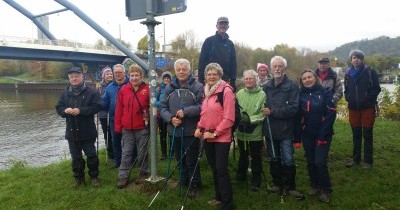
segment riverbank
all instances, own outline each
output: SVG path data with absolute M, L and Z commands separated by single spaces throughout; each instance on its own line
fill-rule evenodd
M 377 119 L 374 131 L 374 165 L 372 169 L 366 170 L 360 167 L 346 168 L 345 163 L 351 153 L 352 148 L 351 133 L 347 120 L 338 120 L 335 124 L 336 135 L 334 136 L 331 149 L 333 153 L 329 161 L 330 174 L 332 179 L 333 191 L 331 201 L 328 205 L 318 202 L 318 197 L 307 196 L 304 201 L 297 201 L 287 195 L 282 198 L 275 194 L 266 193 L 267 184 L 271 184 L 268 162 L 263 162 L 266 181 L 262 179 L 262 191 L 252 192 L 248 187 L 249 182 L 233 183 L 234 195 L 234 202 L 237 209 L 377 209 L 398 209 L 400 195 L 398 178 L 400 161 L 398 157 L 400 145 L 399 122 Z M 0 171 L 0 209 L 146 209 L 162 183 L 155 185 L 147 183 L 140 185 L 131 184 L 128 188 L 121 190 L 116 187 L 116 180 L 119 172 L 109 164 L 105 166 L 105 150 L 100 150 L 100 178 L 102 185 L 96 188 L 88 184 L 75 190 L 72 186 L 73 182 L 70 160 L 64 160 L 58 163 L 43 167 L 27 167 L 17 163 L 11 169 Z M 204 156 L 200 161 L 203 184 L 203 188 L 198 197 L 194 199 L 188 199 L 186 208 L 203 210 L 212 208 L 206 202 L 212 199 L 214 193 L 211 170 Z M 150 209 L 180 209 L 187 189 L 183 188 L 181 195 L 179 187 L 173 189 L 169 188 L 158 196 Z M 296 180 L 297 190 L 307 193 L 309 184 L 303 148 L 296 150 L 296 161 L 297 173 Z M 231 150 L 229 162 L 231 179 L 234 180 L 237 163 L 233 158 Z M 158 175 L 163 177 L 168 161 L 160 161 Z M 137 177 L 138 172 L 135 168 L 132 173 L 131 181 Z M 179 173 L 176 169 L 172 179 L 177 181 Z M 178 163 L 174 160 L 171 165 L 174 166 Z
M 64 90 L 68 87 L 69 83 L 65 82 L 61 83 L 57 82 L 58 83 L 29 83 L 21 82 L 17 82 L 15 83 L 0 83 L 0 88 L 3 89 L 10 89 L 29 90 Z M 92 82 L 85 82 L 88 86 L 93 87 L 97 86 L 96 85 L 96 83 Z

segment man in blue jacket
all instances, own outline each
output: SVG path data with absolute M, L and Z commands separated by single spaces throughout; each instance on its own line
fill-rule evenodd
M 119 168 L 121 161 L 121 157 L 122 153 L 121 146 L 121 138 L 122 138 L 121 134 L 115 133 L 114 118 L 115 112 L 115 108 L 118 92 L 122 86 L 126 84 L 130 80 L 126 77 L 125 68 L 122 64 L 117 64 L 113 66 L 114 81 L 108 85 L 102 98 L 102 109 L 109 112 L 109 116 L 110 128 L 112 135 L 112 142 L 114 159 L 115 163 L 115 167 Z

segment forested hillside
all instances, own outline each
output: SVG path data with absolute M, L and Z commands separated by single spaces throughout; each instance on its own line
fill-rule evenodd
M 391 38 L 386 36 L 382 36 L 374 39 L 365 39 L 348 43 L 336 48 L 328 54 L 336 56 L 340 60 L 345 62 L 348 58 L 349 52 L 354 49 L 359 49 L 364 51 L 366 55 L 371 56 L 375 54 L 378 54 L 385 57 L 400 57 L 400 36 L 395 38 Z

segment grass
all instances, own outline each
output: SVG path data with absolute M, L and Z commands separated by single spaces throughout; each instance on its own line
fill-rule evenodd
M 400 209 L 400 184 L 399 180 L 400 170 L 400 141 L 400 122 L 378 119 L 374 131 L 374 167 L 370 170 L 365 170 L 360 167 L 348 168 L 343 167 L 350 156 L 352 150 L 351 133 L 348 121 L 338 120 L 335 125 L 335 135 L 331 149 L 333 154 L 329 162 L 330 175 L 332 179 L 333 191 L 331 202 L 327 204 L 318 203 L 318 198 L 309 196 L 303 201 L 298 201 L 286 196 L 282 200 L 280 196 L 265 192 L 266 187 L 271 181 L 267 162 L 263 162 L 264 170 L 268 184 L 263 181 L 263 191 L 257 192 L 247 191 L 247 183 L 233 183 L 234 202 L 237 209 L 338 209 Z M 11 169 L 0 171 L 0 209 L 131 209 L 146 209 L 156 192 L 161 187 L 162 182 L 155 184 L 146 183 L 142 185 L 131 184 L 128 188 L 120 190 L 116 186 L 118 171 L 109 164 L 105 166 L 105 150 L 100 152 L 100 177 L 102 184 L 98 189 L 89 184 L 74 190 L 73 181 L 69 160 L 43 167 L 33 168 L 17 162 Z M 188 199 L 185 209 L 212 209 L 206 202 L 213 198 L 213 187 L 210 169 L 203 156 L 200 163 L 204 188 L 196 199 Z M 152 205 L 151 209 L 180 209 L 183 201 L 179 188 L 173 189 L 168 188 L 166 192 L 160 194 Z M 296 161 L 297 169 L 296 182 L 298 190 L 306 193 L 308 189 L 308 175 L 306 169 L 306 164 L 303 157 L 304 153 L 303 148 L 296 150 Z M 237 162 L 233 160 L 231 152 L 230 166 L 231 177 L 235 177 Z M 164 176 L 167 161 L 160 161 L 159 166 L 159 175 Z M 131 175 L 131 181 L 137 177 L 137 170 Z M 177 180 L 179 174 L 176 170 L 172 180 Z M 236 159 L 239 154 L 236 150 Z M 171 164 L 175 166 L 176 160 Z M 187 189 L 183 189 L 183 195 Z

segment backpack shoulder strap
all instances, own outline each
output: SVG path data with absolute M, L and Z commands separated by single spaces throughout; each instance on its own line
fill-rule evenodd
M 217 92 L 217 97 L 219 104 L 220 102 L 221 107 L 223 107 L 223 98 L 225 87 L 223 87 L 222 91 L 218 93 Z

